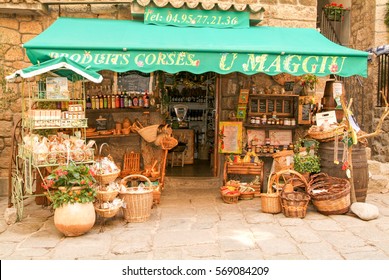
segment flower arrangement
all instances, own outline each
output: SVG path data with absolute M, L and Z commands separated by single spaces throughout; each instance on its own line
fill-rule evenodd
M 324 11 L 328 19 L 331 20 L 340 21 L 345 9 L 343 5 L 344 4 L 338 4 L 334 2 L 329 3 L 324 6 Z
M 84 203 L 93 202 L 96 195 L 96 190 L 92 187 L 96 181 L 92 170 L 87 165 L 83 164 L 78 165 L 71 163 L 65 166 L 60 166 L 53 170 L 45 179 L 42 185 L 46 190 L 53 189 L 58 189 L 53 192 L 48 191 L 49 197 L 53 204 L 53 208 L 55 209 L 67 203 Z M 72 189 L 75 187 L 79 187 L 80 188 Z
M 313 74 L 307 74 L 303 75 L 300 81 L 301 86 L 305 87 L 309 87 L 309 89 L 314 90 L 316 85 L 318 81 L 318 77 Z

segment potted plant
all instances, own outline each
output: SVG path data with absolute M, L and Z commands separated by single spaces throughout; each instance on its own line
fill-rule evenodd
M 328 20 L 335 21 L 341 21 L 342 18 L 344 14 L 345 9 L 343 6 L 343 4 L 338 4 L 334 2 L 332 2 L 330 3 L 325 5 L 323 9 L 324 9 L 325 14 L 328 19 Z
M 313 74 L 306 74 L 301 77 L 300 84 L 303 88 L 304 89 L 304 93 L 307 95 L 310 93 L 314 93 L 316 88 L 316 85 L 318 81 L 318 77 Z
M 320 158 L 317 154 L 318 145 L 319 145 L 318 141 L 314 140 L 299 139 L 296 143 L 294 152 L 295 152 L 293 157 L 294 163 L 294 170 L 300 173 L 308 180 L 311 173 L 316 173 L 320 172 Z
M 83 164 L 78 164 L 70 163 L 65 166 L 60 166 L 55 169 L 45 178 L 43 186 L 48 191 L 49 201 L 50 199 L 55 210 L 54 217 L 54 223 L 58 230 L 67 236 L 78 236 L 83 234 L 90 230 L 93 226 L 96 218 L 93 203 L 96 196 L 96 192 L 93 186 L 96 181 L 93 173 L 87 165 Z M 53 188 L 53 192 L 48 190 Z

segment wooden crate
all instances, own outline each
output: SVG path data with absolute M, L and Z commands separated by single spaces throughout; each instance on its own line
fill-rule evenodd
M 224 170 L 223 179 L 224 185 L 228 180 L 228 174 L 250 175 L 255 175 L 260 176 L 261 185 L 263 181 L 264 168 L 264 164 L 261 160 L 261 162 L 253 163 L 233 163 L 225 162 L 224 166 Z
M 121 177 L 124 177 L 131 174 L 136 174 L 140 173 L 140 153 L 136 153 L 133 151 L 129 152 L 127 152 L 124 154 L 123 161 L 123 166 L 121 174 L 120 173 Z

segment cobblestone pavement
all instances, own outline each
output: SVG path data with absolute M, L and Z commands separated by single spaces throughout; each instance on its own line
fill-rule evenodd
M 238 202 L 237 204 L 226 204 L 220 198 L 218 187 L 201 183 L 197 188 L 181 186 L 166 187 L 162 194 L 161 203 L 153 208 L 150 219 L 142 223 L 125 223 L 121 214 L 106 220 L 105 226 L 101 227 L 102 218 L 98 218 L 92 230 L 80 237 L 67 238 L 57 231 L 53 223 L 53 211 L 38 205 L 30 198 L 25 201 L 24 220 L 7 226 L 3 214 L 8 202 L 6 197 L 0 198 L 0 258 L 4 260 L 54 259 L 59 260 L 69 259 L 154 260 L 197 260 L 212 259 L 216 260 L 249 259 L 281 260 L 285 259 L 302 260 L 389 260 L 389 193 L 383 194 L 377 192 L 368 194 L 367 201 L 377 206 L 380 212 L 379 218 L 371 221 L 363 221 L 351 215 L 340 215 L 326 216 L 319 214 L 310 204 L 305 218 L 288 218 L 281 214 L 265 214 L 260 211 L 260 198 Z

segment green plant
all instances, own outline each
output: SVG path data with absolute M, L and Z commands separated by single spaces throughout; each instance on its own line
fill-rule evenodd
M 64 204 L 69 203 L 84 203 L 93 202 L 96 196 L 96 192 L 92 185 L 96 182 L 93 172 L 87 165 L 81 164 L 78 165 L 71 163 L 65 166 L 60 166 L 52 171 L 51 174 L 46 177 L 42 185 L 46 190 L 53 189 L 57 189 L 52 192 L 49 191 L 49 196 L 52 201 L 54 209 L 60 207 Z M 75 187 L 81 187 L 78 189 L 72 189 Z
M 295 144 L 295 153 L 293 157 L 294 161 L 294 170 L 300 173 L 317 173 L 321 171 L 320 164 L 320 158 L 317 154 L 317 150 L 319 145 L 318 141 L 311 139 L 308 140 L 304 139 L 299 139 Z
M 332 2 L 330 3 L 325 5 L 324 8 L 325 13 L 328 19 L 333 20 L 340 20 L 343 15 L 345 9 L 343 5 L 344 4 L 338 4 L 334 2 Z

